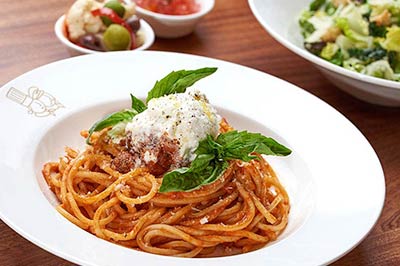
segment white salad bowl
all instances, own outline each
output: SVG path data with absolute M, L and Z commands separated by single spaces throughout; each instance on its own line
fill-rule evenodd
M 344 91 L 361 100 L 374 104 L 397 107 L 400 107 L 400 82 L 393 81 L 382 79 L 351 71 L 339 66 L 333 64 L 308 52 L 303 46 L 303 39 L 298 21 L 301 12 L 309 6 L 311 0 L 299 0 L 295 1 L 289 0 L 281 0 L 278 5 L 275 0 L 249 0 L 249 4 L 252 11 L 256 18 L 269 34 L 288 49 L 307 60 L 313 63 L 331 82 Z
M 68 39 L 65 26 L 65 14 L 56 21 L 54 28 L 55 33 L 57 37 L 60 41 L 67 49 L 71 56 L 76 56 L 86 54 L 105 53 L 101 51 L 97 51 L 85 48 L 75 44 Z M 151 26 L 145 21 L 142 18 L 140 21 L 141 25 L 140 30 L 139 28 L 138 33 L 142 35 L 144 41 L 142 45 L 130 51 L 135 51 L 144 50 L 148 49 L 154 42 L 155 38 L 154 32 Z
M 138 16 L 146 20 L 153 28 L 157 37 L 166 38 L 175 38 L 182 37 L 189 34 L 193 32 L 198 22 L 207 14 L 213 9 L 216 0 L 198 0 L 196 1 L 199 5 L 201 9 L 197 12 L 192 14 L 186 15 L 167 15 L 154 12 L 147 10 L 136 5 L 136 12 Z

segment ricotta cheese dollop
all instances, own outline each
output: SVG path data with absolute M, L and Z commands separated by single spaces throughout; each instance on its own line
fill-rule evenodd
M 131 136 L 131 144 L 133 147 L 141 145 L 150 139 L 161 139 L 162 136 L 166 136 L 172 140 L 176 140 L 179 147 L 179 153 L 183 160 L 187 162 L 193 161 L 196 156 L 194 152 L 198 146 L 199 142 L 204 139 L 209 134 L 216 138 L 219 132 L 219 125 L 221 118 L 210 104 L 204 94 L 194 90 L 187 90 L 187 92 L 174 94 L 152 99 L 148 103 L 148 108 L 144 111 L 134 117 L 132 121 L 128 123 L 125 129 L 127 135 Z M 151 154 L 146 154 L 146 160 L 152 160 Z

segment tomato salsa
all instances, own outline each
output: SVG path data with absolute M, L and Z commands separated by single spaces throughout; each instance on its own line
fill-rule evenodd
M 157 13 L 171 15 L 185 15 L 192 14 L 198 12 L 200 9 L 199 3 L 198 5 L 195 0 L 135 0 L 137 5 L 143 8 Z

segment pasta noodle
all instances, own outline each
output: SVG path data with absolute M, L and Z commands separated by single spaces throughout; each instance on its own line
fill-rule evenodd
M 109 128 L 93 135 L 91 139 L 94 146 L 88 146 L 82 153 L 66 147 L 66 154 L 56 162 L 45 163 L 42 172 L 45 180 L 60 202 L 57 209 L 63 216 L 76 225 L 98 237 L 120 245 L 155 254 L 182 257 L 199 257 L 224 256 L 247 252 L 257 249 L 276 239 L 286 227 L 290 208 L 288 196 L 271 167 L 260 154 L 257 159 L 247 163 L 237 160 L 231 160 L 228 168 L 218 180 L 210 184 L 189 192 L 180 192 L 158 193 L 163 178 L 152 175 L 146 168 L 137 168 L 125 174 L 118 172 L 111 167 L 112 158 L 120 151 L 119 147 L 106 141 L 106 133 Z M 222 120 L 221 125 L 221 132 L 230 131 L 231 127 Z M 87 131 L 82 134 L 87 137 Z

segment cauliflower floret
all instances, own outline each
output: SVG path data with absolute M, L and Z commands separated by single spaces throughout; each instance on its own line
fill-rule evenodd
M 77 41 L 80 37 L 88 33 L 97 33 L 101 31 L 104 26 L 100 18 L 91 14 L 91 11 L 102 7 L 103 4 L 94 0 L 77 0 L 71 7 L 66 15 L 66 22 L 68 29 L 69 34 L 69 38 L 73 41 Z
M 125 20 L 134 15 L 135 15 L 136 11 L 135 10 L 135 5 L 136 7 L 135 3 L 131 2 L 133 3 L 126 4 L 122 4 L 125 9 L 125 13 L 123 17 L 124 21 Z

